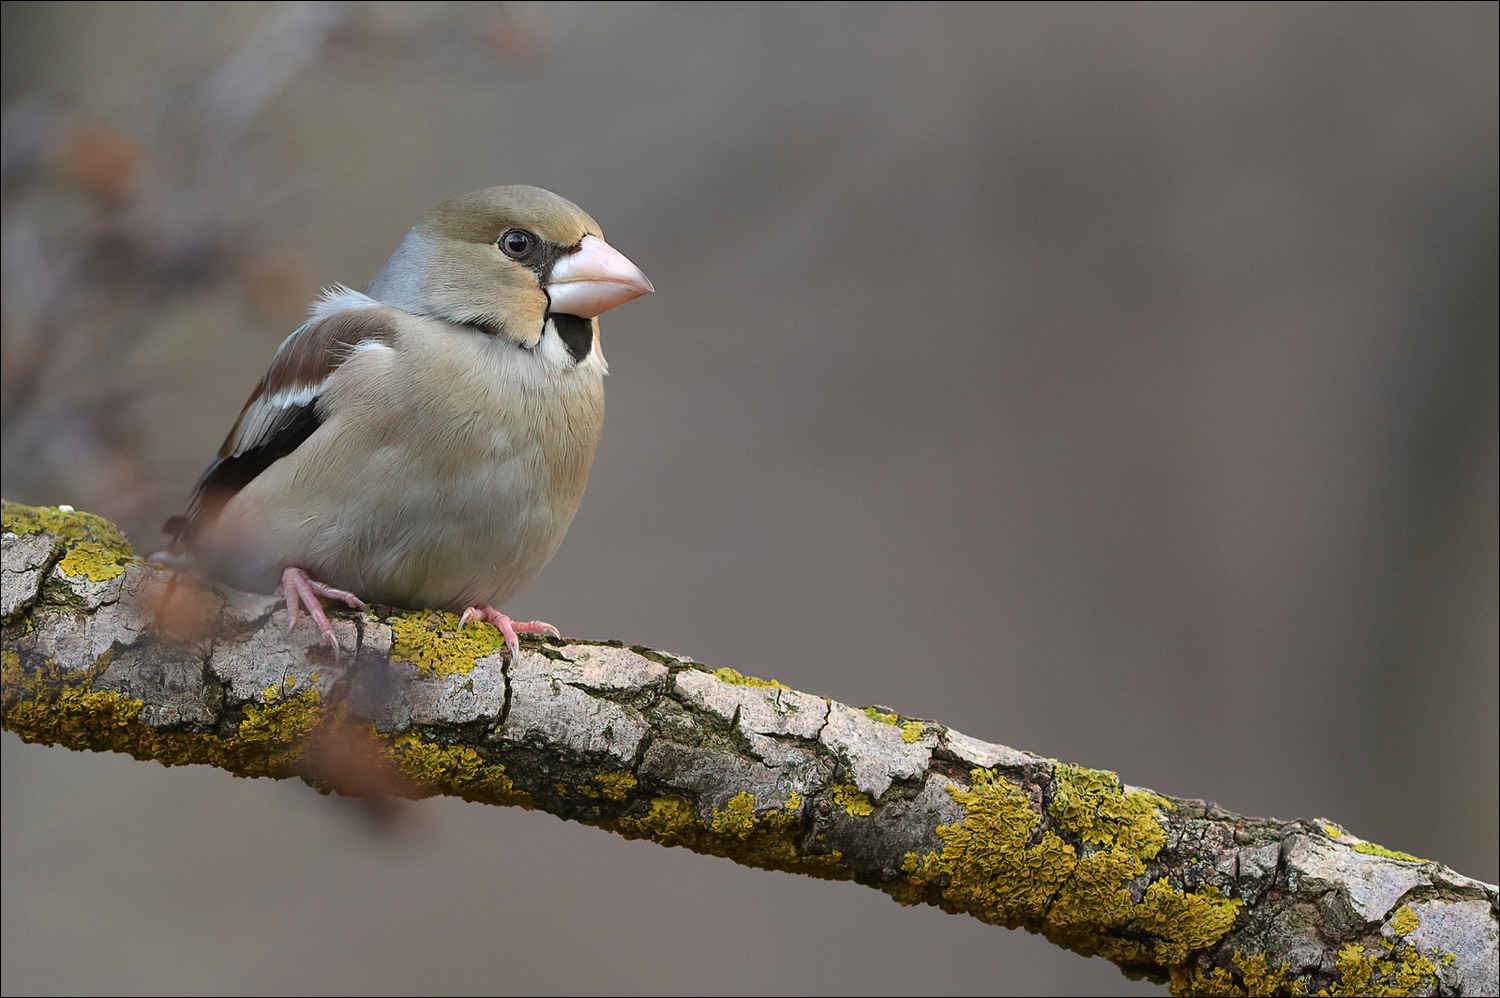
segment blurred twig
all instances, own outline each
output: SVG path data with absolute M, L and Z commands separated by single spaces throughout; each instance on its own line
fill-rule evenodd
M 263 21 L 220 60 L 206 65 L 192 40 L 172 47 L 170 59 L 144 61 L 115 99 L 121 113 L 106 118 L 51 98 L 27 94 L 9 104 L 0 122 L 1 278 L 4 288 L 3 326 L 0 330 L 0 457 L 9 494 L 49 496 L 100 509 L 133 527 L 158 521 L 169 509 L 147 451 L 149 421 L 160 418 L 131 363 L 174 310 L 189 302 L 221 299 L 284 312 L 302 308 L 316 283 L 277 245 L 286 237 L 287 205 L 298 188 L 275 168 L 262 123 L 269 108 L 301 78 L 320 68 L 346 74 L 419 62 L 436 72 L 526 55 L 537 47 L 535 26 L 508 4 L 473 4 L 434 19 L 352 3 L 306 2 L 271 5 Z M 173 29 L 195 39 L 218 24 L 223 12 L 171 9 L 155 30 Z M 188 480 L 169 487 L 178 500 L 187 493 Z
M 101 501 L 118 517 L 133 516 L 150 498 L 138 390 L 120 375 L 130 354 L 154 330 L 168 302 L 221 289 L 242 289 L 258 272 L 252 262 L 272 244 L 262 223 L 277 186 L 258 155 L 254 125 L 268 103 L 314 58 L 344 14 L 340 5 L 313 3 L 281 7 L 221 65 L 178 88 L 162 89 L 158 99 L 138 102 L 131 122 L 108 121 L 40 98 L 25 98 L 8 108 L 0 124 L 5 152 L 0 164 L 0 195 L 6 205 L 0 235 L 0 276 L 5 286 L 3 379 L 0 384 L 5 479 L 11 489 L 54 490 L 82 502 Z

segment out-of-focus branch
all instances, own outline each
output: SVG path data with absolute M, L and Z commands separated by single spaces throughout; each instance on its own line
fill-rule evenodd
M 0 177 L 6 212 L 0 231 L 0 269 L 6 289 L 1 405 L 7 480 L 107 501 L 113 510 L 132 517 L 163 505 L 143 471 L 144 424 L 155 414 L 128 373 L 133 352 L 156 333 L 169 304 L 223 291 L 269 305 L 280 294 L 305 299 L 311 287 L 277 250 L 267 223 L 287 200 L 286 185 L 266 166 L 253 128 L 267 105 L 314 59 L 348 11 L 339 4 L 283 4 L 219 66 L 192 74 L 181 67 L 153 66 L 135 79 L 131 114 L 110 120 L 37 96 L 16 100 L 0 122 L 5 148 Z M 79 477 L 78 467 L 90 467 L 91 477 Z
M 322 790 L 372 796 L 441 794 L 541 810 L 623 834 L 727 857 L 748 865 L 861 882 L 908 904 L 930 903 L 995 924 L 1029 929 L 1081 954 L 1106 956 L 1129 974 L 1167 981 L 1178 993 L 1494 994 L 1497 980 L 1497 889 L 1426 861 L 1365 842 L 1331 822 L 1256 819 L 1122 785 L 1113 774 L 1051 761 L 880 708 L 862 709 L 649 649 L 570 639 L 526 643 L 518 661 L 508 661 L 497 632 L 439 612 L 340 613 L 335 626 L 344 655 L 336 657 L 305 624 L 288 635 L 278 599 L 221 590 L 137 560 L 114 526 L 88 514 L 10 505 L 3 511 L 4 727 L 28 740 L 179 764 L 211 764 L 242 776 L 297 777 Z
M 180 503 L 196 469 L 176 469 L 168 482 L 153 474 L 149 427 L 173 408 L 149 373 L 162 343 L 164 318 L 208 302 L 276 317 L 270 329 L 289 334 L 318 285 L 340 275 L 309 276 L 293 249 L 314 183 L 276 169 L 277 148 L 265 138 L 265 113 L 296 86 L 323 76 L 365 73 L 370 65 L 420 74 L 471 72 L 525 56 L 536 34 L 526 14 L 504 5 L 478 4 L 436 18 L 331 1 L 270 4 L 253 28 L 217 62 L 204 57 L 222 13 L 215 9 L 166 11 L 159 29 L 182 33 L 160 60 L 144 60 L 117 86 L 115 107 L 83 109 L 39 90 L 10 100 L 0 121 L 0 195 L 6 208 L 0 226 L 0 273 L 6 293 L 0 336 L 0 462 L 11 494 L 59 495 L 100 508 L 137 530 Z

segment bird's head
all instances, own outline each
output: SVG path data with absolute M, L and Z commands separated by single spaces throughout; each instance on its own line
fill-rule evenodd
M 589 344 L 571 341 L 594 338 L 598 314 L 652 291 L 652 284 L 632 262 L 604 241 L 599 225 L 573 203 L 542 189 L 521 185 L 495 187 L 455 197 L 433 208 L 408 234 L 366 291 L 374 298 L 405 309 L 472 326 L 531 350 L 538 345 L 551 319 L 576 359 L 587 353 Z

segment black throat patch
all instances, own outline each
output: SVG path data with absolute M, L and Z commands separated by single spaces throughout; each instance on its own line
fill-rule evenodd
M 582 363 L 591 352 L 594 338 L 592 320 L 571 315 L 558 313 L 549 313 L 548 317 L 552 322 L 560 338 L 576 364 Z

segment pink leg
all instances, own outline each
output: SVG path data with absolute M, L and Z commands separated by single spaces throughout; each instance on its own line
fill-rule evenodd
M 464 612 L 460 621 L 461 627 L 471 621 L 479 621 L 491 624 L 501 631 L 504 636 L 512 661 L 516 661 L 519 656 L 519 643 L 518 634 L 549 634 L 560 637 L 560 632 L 551 624 L 540 621 L 519 622 L 491 607 L 469 607 Z
M 326 641 L 338 656 L 339 648 L 332 626 L 325 613 L 318 597 L 340 600 L 353 609 L 366 610 L 366 604 L 353 593 L 310 579 L 304 570 L 289 565 L 283 572 L 281 585 L 276 592 L 284 596 L 288 612 L 288 634 L 295 625 L 304 606 Z

